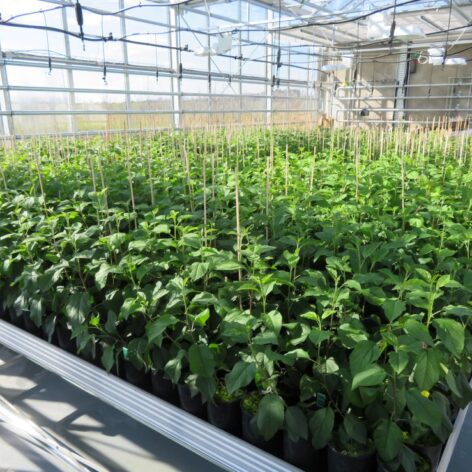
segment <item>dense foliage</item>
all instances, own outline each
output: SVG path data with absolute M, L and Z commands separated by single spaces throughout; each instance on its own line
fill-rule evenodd
M 44 140 L 21 143 L 2 152 L 0 204 L 1 301 L 4 310 L 28 317 L 51 338 L 59 325 L 70 329 L 79 353 L 98 353 L 105 368 L 117 372 L 125 357 L 139 368 L 157 370 L 175 383 L 186 383 L 209 401 L 215 398 L 245 397 L 261 434 L 267 439 L 285 429 L 292 440 L 309 439 L 317 450 L 331 443 L 354 456 L 374 448 L 390 469 L 416 470 L 412 445 L 445 442 L 451 430 L 453 411 L 472 400 L 468 379 L 471 372 L 472 340 L 470 330 L 472 278 L 471 251 L 472 176 L 469 143 L 435 132 L 412 135 L 397 131 L 384 134 L 351 130 L 335 132 L 282 130 L 180 134 L 85 140 Z

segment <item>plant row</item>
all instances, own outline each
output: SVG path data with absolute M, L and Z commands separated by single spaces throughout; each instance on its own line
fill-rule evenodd
M 362 131 L 308 132 L 280 130 L 276 135 L 265 132 L 186 134 L 87 141 L 35 141 L 4 151 L 1 163 L 3 188 L 0 192 L 0 251 L 2 258 L 0 294 L 3 315 L 119 375 L 143 386 L 152 377 L 155 392 L 174 402 L 178 391 L 182 406 L 202 416 L 202 402 L 208 405 L 209 420 L 277 454 L 283 434 L 286 458 L 310 471 L 328 445 L 330 470 L 336 470 L 342 460 L 364 461 L 361 470 L 375 469 L 375 454 L 385 470 L 428 470 L 432 447 L 440 448 L 450 435 L 454 414 L 472 399 L 468 381 L 471 371 L 472 340 L 469 327 L 472 288 L 471 245 L 472 172 L 457 143 L 446 149 L 423 145 L 425 137 L 398 133 L 373 146 L 370 135 Z M 222 415 L 233 419 L 231 424 L 217 418 Z

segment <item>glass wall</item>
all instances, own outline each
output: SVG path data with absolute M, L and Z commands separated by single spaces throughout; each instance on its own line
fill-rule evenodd
M 84 22 L 83 30 L 88 40 L 81 41 L 73 2 L 58 0 L 0 0 L 3 24 L 0 30 L 0 46 L 4 61 L 0 64 L 1 80 L 0 107 L 2 132 L 7 135 L 24 135 L 46 133 L 70 133 L 115 130 L 226 125 L 242 125 L 312 121 L 316 118 L 317 104 L 313 94 L 316 64 L 312 48 L 301 40 L 273 34 L 266 31 L 270 19 L 276 21 L 278 12 L 244 0 L 168 7 L 149 2 L 132 0 L 82 0 Z M 282 66 L 276 67 L 277 52 L 280 47 Z M 17 26 L 8 26 L 9 21 Z

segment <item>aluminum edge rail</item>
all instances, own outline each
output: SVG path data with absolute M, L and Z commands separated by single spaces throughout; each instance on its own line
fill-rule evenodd
M 448 439 L 442 453 L 440 461 L 436 470 L 436 472 L 447 472 L 449 469 L 450 462 L 464 423 L 465 418 L 468 412 L 470 404 L 464 408 L 459 411 L 455 421 L 454 422 L 453 430 Z M 472 377 L 468 385 L 472 385 Z
M 46 369 L 56 374 L 81 389 L 96 397 L 187 449 L 228 471 L 237 472 L 301 472 L 299 469 L 267 453 L 156 397 L 53 345 L 0 319 L 0 343 Z

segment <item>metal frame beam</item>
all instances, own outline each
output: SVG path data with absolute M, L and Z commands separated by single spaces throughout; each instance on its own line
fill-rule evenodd
M 9 88 L 8 75 L 6 65 L 4 61 L 0 61 L 0 77 L 3 90 L 3 96 L 5 107 L 5 113 L 11 113 L 12 110 L 11 99 Z M 2 124 L 4 131 L 5 135 L 15 135 L 14 121 L 11 114 L 8 115 L 4 123 L 2 119 Z M 3 55 L 1 48 L 0 44 L 0 54 Z
M 273 97 L 272 99 L 273 86 L 272 82 L 273 70 L 273 64 L 269 61 L 266 65 L 266 97 L 267 95 L 266 104 L 266 124 L 268 125 L 272 124 L 272 105 Z M 273 61 L 273 33 L 269 33 L 268 36 L 270 45 L 266 46 L 266 57 Z M 267 10 L 267 16 L 268 20 L 273 20 L 273 10 Z
M 74 81 L 73 72 L 70 68 L 66 71 L 67 77 L 67 81 L 69 89 L 69 106 L 71 110 L 75 109 L 76 102 L 75 100 L 74 85 Z M 70 40 L 68 35 L 64 34 L 64 41 L 66 57 L 70 60 L 72 58 L 70 44 Z M 72 114 L 69 118 L 69 125 L 70 131 L 75 132 L 77 131 L 77 125 L 75 117 Z M 68 31 L 68 26 L 67 15 L 65 9 L 62 9 L 61 13 L 62 17 L 63 29 Z
M 125 102 L 126 110 L 129 111 L 131 110 L 131 102 L 129 92 L 130 88 L 130 84 L 129 75 L 128 71 L 124 71 L 124 75 L 125 91 L 127 92 L 125 98 Z M 122 42 L 123 63 L 127 65 L 129 64 L 128 47 L 127 43 Z M 126 22 L 124 18 L 120 16 L 120 28 L 122 37 L 126 37 Z M 127 115 L 127 129 L 131 128 L 131 115 Z M 125 5 L 123 0 L 119 0 L 119 10 L 124 9 Z

